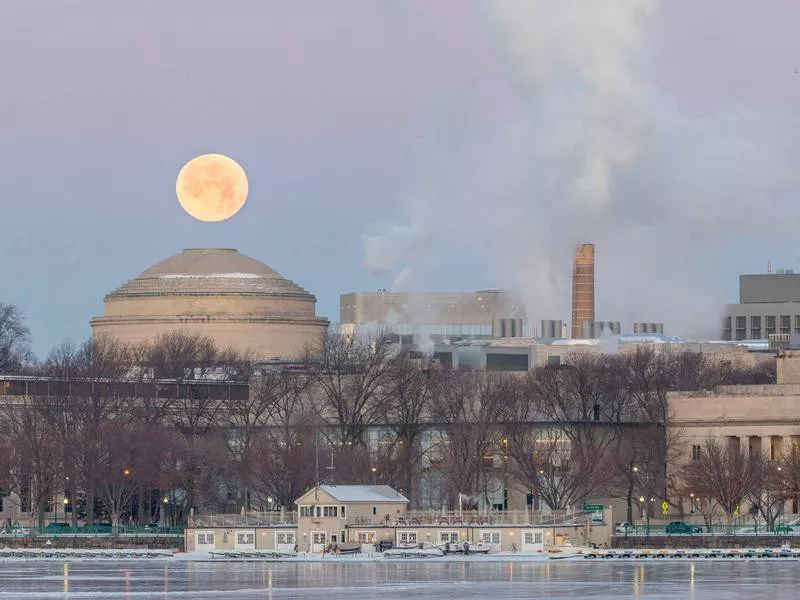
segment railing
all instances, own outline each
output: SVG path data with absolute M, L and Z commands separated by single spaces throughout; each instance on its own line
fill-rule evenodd
M 354 516 L 347 519 L 347 526 L 401 527 L 408 526 L 507 526 L 511 525 L 564 526 L 585 525 L 589 517 L 589 513 L 578 511 L 560 511 L 552 513 L 543 513 L 539 511 L 493 511 L 489 512 L 467 511 L 410 511 L 404 515 L 366 516 Z
M 184 534 L 185 526 L 107 526 L 100 525 L 92 526 L 79 526 L 75 527 L 67 526 L 56 527 L 52 525 L 38 526 L 3 526 L 0 530 L 0 537 L 52 537 L 71 536 L 94 537 L 133 536 L 180 536 Z
M 190 518 L 189 523 L 189 527 L 209 527 L 232 528 L 255 527 L 290 526 L 295 526 L 297 523 L 297 512 L 270 512 L 252 513 L 242 514 L 218 514 L 202 515 Z
M 738 536 L 800 536 L 800 525 L 775 524 L 771 529 L 765 525 L 719 524 L 683 524 L 678 525 L 672 524 L 644 524 L 626 527 L 615 527 L 614 535 L 620 537 L 663 536 L 695 537 L 731 535 Z

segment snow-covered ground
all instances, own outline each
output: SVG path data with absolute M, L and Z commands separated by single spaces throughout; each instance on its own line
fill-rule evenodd
M 302 598 L 331 600 L 453 598 L 496 600 L 507 598 L 545 598 L 606 600 L 613 598 L 674 598 L 699 600 L 768 598 L 778 600 L 795 598 L 800 578 L 800 572 L 795 561 L 767 560 L 584 561 L 564 561 L 505 559 L 480 560 L 480 556 L 458 560 L 453 557 L 422 561 L 383 561 L 345 557 L 315 561 L 266 562 L 194 561 L 189 554 L 176 559 L 88 560 L 0 560 L 0 598 L 224 598 L 230 600 L 253 598 Z

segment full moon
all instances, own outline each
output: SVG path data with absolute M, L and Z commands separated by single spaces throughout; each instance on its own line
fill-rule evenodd
M 204 154 L 196 157 L 185 164 L 178 174 L 176 185 L 176 192 L 179 203 L 186 212 L 196 219 L 206 222 L 217 222 L 231 218 L 242 208 L 248 196 L 248 182 L 245 172 L 239 164 L 227 156 L 216 154 Z

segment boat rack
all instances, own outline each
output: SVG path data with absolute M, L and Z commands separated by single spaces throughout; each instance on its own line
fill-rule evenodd
M 59 559 L 82 558 L 111 559 L 152 558 L 169 558 L 173 557 L 173 552 L 169 550 L 103 549 L 43 548 L 22 548 L 18 549 L 8 548 L 0 548 L 0 559 L 7 558 L 55 558 Z

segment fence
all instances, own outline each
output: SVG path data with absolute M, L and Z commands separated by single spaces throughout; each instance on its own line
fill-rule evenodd
M 458 526 L 507 526 L 516 525 L 545 526 L 578 525 L 586 524 L 590 514 L 582 511 L 560 511 L 549 513 L 544 513 L 540 511 L 492 511 L 488 512 L 470 511 L 410 511 L 403 515 L 367 516 L 354 516 L 347 519 L 347 525 L 352 526 L 418 526 L 435 525 Z
M 0 528 L 0 536 L 5 537 L 48 537 L 71 536 L 94 537 L 135 536 L 180 536 L 184 534 L 185 526 L 114 526 L 104 525 L 71 527 L 60 524 L 51 524 L 44 526 L 33 526 L 5 525 Z
M 284 526 L 289 525 L 293 526 L 297 524 L 297 512 L 287 512 L 263 512 L 257 513 L 253 512 L 244 514 L 220 514 L 200 515 L 189 518 L 189 527 L 211 527 L 230 528 Z
M 790 536 L 800 536 L 800 524 L 789 525 L 785 524 L 775 524 L 771 529 L 764 525 L 718 524 L 692 524 L 680 522 L 661 524 L 619 526 L 615 527 L 614 535 L 620 537 L 663 536 L 720 536 L 724 535 L 745 536 L 762 536 L 767 535 Z

